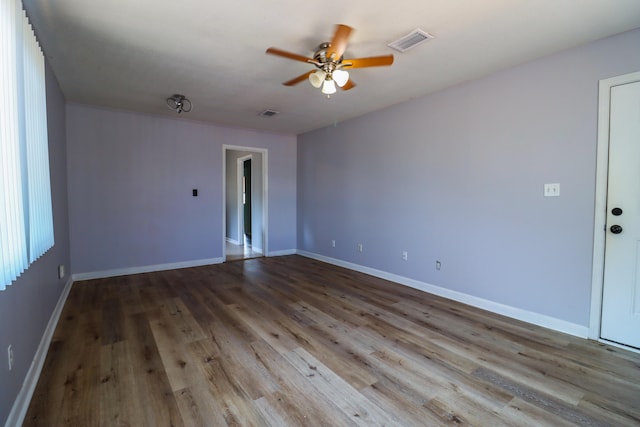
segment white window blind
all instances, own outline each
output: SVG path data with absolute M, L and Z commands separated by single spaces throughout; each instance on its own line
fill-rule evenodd
M 0 0 L 0 291 L 12 283 L 29 265 L 53 246 L 54 241 L 48 154 L 44 57 L 19 0 Z
M 28 223 L 29 247 L 29 263 L 33 262 L 53 246 L 54 242 L 52 210 L 48 147 L 48 129 L 47 124 L 45 70 L 44 57 L 36 38 L 25 14 L 23 12 L 23 65 L 24 113 L 26 144 L 26 157 L 28 180 Z

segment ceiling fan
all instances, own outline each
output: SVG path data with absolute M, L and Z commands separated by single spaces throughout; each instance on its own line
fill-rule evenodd
M 348 38 L 354 29 L 346 25 L 338 24 L 331 41 L 320 44 L 311 58 L 289 52 L 273 47 L 268 48 L 266 53 L 312 64 L 317 68 L 283 83 L 286 86 L 293 86 L 307 79 L 316 88 L 321 88 L 323 94 L 330 95 L 336 92 L 336 85 L 344 90 L 348 90 L 356 86 L 349 77 L 348 69 L 381 66 L 390 66 L 393 62 L 393 55 L 387 55 L 372 57 L 347 59 L 342 58 L 347 46 Z

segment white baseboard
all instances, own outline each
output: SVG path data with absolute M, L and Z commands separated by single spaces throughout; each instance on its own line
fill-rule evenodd
M 87 280 L 112 277 L 135 274 L 152 272 L 169 270 L 202 266 L 207 265 L 218 264 L 224 262 L 224 258 L 220 257 L 221 258 L 214 258 L 172 263 L 117 269 L 94 272 L 76 273 L 72 276 L 74 281 Z
M 398 283 L 429 293 L 508 317 L 578 337 L 587 339 L 589 331 L 588 326 L 584 326 L 542 314 L 495 302 L 460 292 L 379 270 L 310 252 L 298 250 L 297 254 L 314 259 Z
M 298 251 L 294 249 L 288 249 L 290 250 L 270 251 L 266 254 L 266 256 L 271 257 L 280 256 L 293 255 L 298 253 Z
M 226 242 L 230 243 L 234 245 L 241 245 L 241 242 L 235 239 L 234 239 L 227 237 L 226 238 Z
M 41 373 L 53 335 L 69 293 L 73 282 L 71 277 L 65 285 L 47 325 L 29 369 L 25 378 L 21 389 L 13 405 L 10 413 L 4 427 L 22 426 L 23 422 Z

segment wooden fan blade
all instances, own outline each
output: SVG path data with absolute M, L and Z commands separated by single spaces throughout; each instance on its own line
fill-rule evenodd
M 356 86 L 356 85 L 351 78 L 347 82 L 341 89 L 345 91 L 348 90 L 349 90 Z
M 309 78 L 309 75 L 315 71 L 316 70 L 312 70 L 308 72 L 295 78 L 283 83 L 283 85 L 288 86 L 292 86 L 297 84 Z
M 283 57 L 294 60 L 303 62 L 307 62 L 312 61 L 312 59 L 293 53 L 282 50 L 274 47 L 271 47 L 266 50 L 266 54 L 270 54 Z
M 386 55 L 382 56 L 362 58 L 344 59 L 342 62 L 344 68 L 359 68 L 381 66 L 388 66 L 393 64 L 394 59 L 393 55 Z
M 344 53 L 346 49 L 349 37 L 354 28 L 345 25 L 337 24 L 335 32 L 333 38 L 330 43 L 330 46 L 327 50 L 326 54 L 328 58 L 334 58 L 336 61 L 340 59 Z

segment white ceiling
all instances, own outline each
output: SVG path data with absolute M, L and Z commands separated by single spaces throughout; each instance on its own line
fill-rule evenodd
M 54 71 L 68 101 L 143 112 L 176 115 L 166 107 L 165 99 L 176 92 L 184 94 L 193 101 L 194 109 L 183 117 L 231 126 L 299 134 L 426 94 L 552 53 L 625 31 L 640 27 L 640 0 L 327 0 L 316 2 L 293 0 L 236 0 L 230 1 L 192 0 L 169 1 L 163 0 L 23 0 Z M 264 54 L 267 48 L 273 46 L 309 57 L 319 43 L 330 40 L 337 22 L 356 28 L 344 57 L 364 57 L 394 53 L 395 61 L 391 67 L 357 69 L 350 72 L 357 86 L 349 91 L 340 91 L 328 99 L 306 81 L 294 87 L 285 87 L 281 83 L 312 69 L 312 65 Z M 404 53 L 398 53 L 385 45 L 406 34 L 419 27 L 437 38 Z M 280 111 L 279 115 L 268 119 L 258 114 L 265 109 Z

